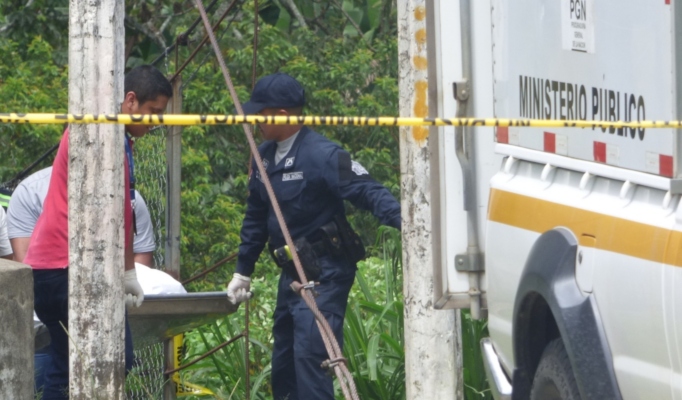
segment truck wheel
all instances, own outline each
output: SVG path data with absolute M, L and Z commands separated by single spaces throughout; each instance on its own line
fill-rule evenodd
M 561 338 L 557 338 L 551 342 L 546 346 L 535 374 L 531 391 L 531 400 L 580 400 L 581 398 L 575 379 L 569 359 Z

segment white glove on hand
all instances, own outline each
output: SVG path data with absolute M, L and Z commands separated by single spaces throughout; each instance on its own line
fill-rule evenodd
M 133 306 L 140 307 L 144 299 L 144 294 L 142 288 L 137 279 L 136 269 L 125 271 L 124 276 L 125 299 L 126 307 L 129 308 Z
M 227 287 L 227 295 L 230 302 L 235 305 L 245 301 L 251 298 L 252 294 L 250 291 L 250 283 L 251 279 L 238 273 L 235 273 L 232 280 L 230 282 Z

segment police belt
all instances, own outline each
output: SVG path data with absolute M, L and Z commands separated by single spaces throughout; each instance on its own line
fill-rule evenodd
M 307 236 L 293 240 L 294 245 L 302 263 L 313 262 L 318 258 L 330 255 L 343 255 L 343 238 L 340 227 L 347 223 L 344 216 L 335 216 L 332 220 L 316 229 L 313 233 Z M 276 248 L 270 248 L 270 251 L 275 261 L 279 267 L 283 268 L 289 264 L 292 259 L 291 252 L 287 245 Z M 342 217 L 344 222 L 340 222 Z
M 354 231 L 343 215 L 336 215 L 331 221 L 323 225 L 312 234 L 308 236 L 293 241 L 306 277 L 310 280 L 315 280 L 321 275 L 321 267 L 317 262 L 319 258 L 329 256 L 343 258 L 353 264 L 365 258 L 365 249 L 359 237 Z M 278 266 L 295 280 L 298 275 L 292 261 L 292 255 L 288 245 L 277 248 L 269 248 L 272 256 Z
M 329 248 L 326 238 L 319 238 L 315 241 L 311 242 L 306 237 L 294 240 L 297 252 L 298 254 L 305 248 L 311 250 L 316 258 L 332 255 L 332 253 Z M 293 259 L 291 252 L 288 245 L 286 245 L 281 247 L 275 248 L 270 247 L 270 254 L 277 265 L 281 268 L 286 268 Z

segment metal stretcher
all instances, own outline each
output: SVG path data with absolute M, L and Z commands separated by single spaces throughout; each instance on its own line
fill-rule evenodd
M 135 345 L 141 345 L 161 342 L 181 333 L 191 330 L 221 318 L 236 311 L 239 307 L 230 303 L 225 292 L 199 292 L 201 293 L 146 295 L 143 304 L 138 308 L 132 308 L 128 310 L 128 316 Z M 43 348 L 49 344 L 49 334 L 43 324 L 35 321 L 34 325 L 36 334 L 35 345 L 36 350 Z

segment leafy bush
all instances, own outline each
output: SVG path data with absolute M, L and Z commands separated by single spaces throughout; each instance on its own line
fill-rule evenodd
M 0 53 L 3 59 L 0 65 L 0 99 L 4 112 L 67 112 L 67 102 L 68 72 L 66 68 L 55 63 L 51 58 L 52 46 L 40 36 L 34 36 L 29 43 L 21 43 L 10 40 L 0 40 Z M 0 165 L 0 183 L 12 179 L 20 171 L 59 141 L 64 128 L 60 125 L 1 124 L 0 129 Z M 52 158 L 48 158 L 38 168 L 46 167 L 52 164 Z
M 399 399 L 405 397 L 404 372 L 404 350 L 401 253 L 399 232 L 391 228 L 384 228 L 378 246 L 384 249 L 382 258 L 372 257 L 358 264 L 357 284 L 352 288 L 344 328 L 345 345 L 344 353 L 361 399 Z M 270 377 L 270 365 L 272 342 L 272 315 L 275 305 L 279 270 L 259 263 L 257 268 L 258 276 L 254 276 L 252 287 L 256 295 L 250 302 L 250 350 L 251 399 L 271 398 Z M 183 379 L 209 388 L 221 398 L 245 398 L 246 389 L 244 383 L 246 374 L 244 340 L 239 341 L 222 349 L 213 356 L 199 362 L 182 373 Z M 191 360 L 242 332 L 245 324 L 245 307 L 241 306 L 237 313 L 230 315 L 215 323 L 192 332 L 185 336 L 188 349 L 186 360 Z M 337 398 L 342 398 L 340 389 L 336 386 Z

